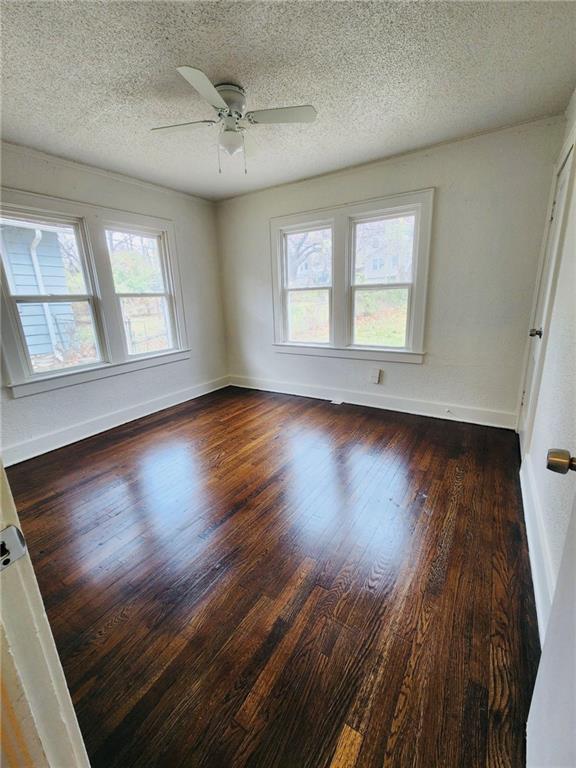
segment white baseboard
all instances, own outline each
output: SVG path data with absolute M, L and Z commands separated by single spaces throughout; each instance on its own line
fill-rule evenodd
M 233 375 L 230 375 L 230 384 L 238 387 L 290 394 L 377 408 L 483 425 L 515 429 L 517 416 L 514 412 L 501 411 L 430 401 L 425 401 L 361 391 L 335 388 Z
M 533 473 L 532 464 L 530 455 L 525 455 L 523 459 L 520 471 L 520 478 L 528 543 L 530 563 L 536 603 L 540 641 L 543 647 L 545 634 L 551 607 L 554 589 L 554 578 L 543 520 L 541 506 Z
M 217 379 L 179 390 L 145 402 L 92 419 L 25 441 L 3 447 L 2 453 L 4 465 L 8 466 L 45 453 L 75 442 L 142 417 L 220 389 L 229 385 L 229 377 L 222 377 Z

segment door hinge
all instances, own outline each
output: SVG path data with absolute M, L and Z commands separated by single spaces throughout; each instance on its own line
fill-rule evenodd
M 15 561 L 23 556 L 27 550 L 25 539 L 21 531 L 15 525 L 10 525 L 0 532 L 0 572 L 9 566 Z

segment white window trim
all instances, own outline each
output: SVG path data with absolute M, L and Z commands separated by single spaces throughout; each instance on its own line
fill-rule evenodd
M 19 324 L 14 316 L 15 300 L 8 293 L 6 285 L 2 285 L 2 356 L 5 374 L 4 384 L 10 389 L 14 397 L 21 397 L 185 359 L 190 357 L 184 314 L 184 306 L 173 220 L 26 192 L 3 187 L 0 214 L 7 217 L 45 220 L 77 224 L 92 301 L 102 361 L 94 364 L 55 371 L 48 374 L 32 374 L 29 368 L 24 342 L 20 337 Z M 166 290 L 171 298 L 174 348 L 156 354 L 128 355 L 119 304 L 114 288 L 105 235 L 105 228 L 117 228 L 142 234 L 151 233 L 160 237 L 165 272 Z
M 427 289 L 434 189 L 430 188 L 365 201 L 274 218 L 270 222 L 270 244 L 272 271 L 274 322 L 274 350 L 279 353 L 409 363 L 422 363 L 425 355 L 424 340 Z M 353 296 L 352 275 L 354 221 L 403 213 L 414 212 L 416 216 L 414 251 L 413 278 L 410 300 L 406 346 L 402 348 L 369 347 L 352 344 L 352 300 Z M 330 225 L 333 231 L 333 255 L 331 322 L 331 342 L 326 345 L 288 342 L 286 332 L 286 314 L 284 306 L 283 255 L 284 233 Z

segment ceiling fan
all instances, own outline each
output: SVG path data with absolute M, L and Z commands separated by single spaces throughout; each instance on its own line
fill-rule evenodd
M 313 106 L 305 105 L 250 111 L 246 111 L 246 103 L 245 90 L 237 84 L 227 83 L 213 84 L 201 70 L 188 66 L 177 67 L 179 73 L 216 111 L 217 119 L 194 121 L 152 128 L 151 131 L 175 131 L 201 125 L 221 125 L 218 146 L 218 157 L 221 149 L 229 155 L 234 155 L 244 149 L 244 131 L 251 126 L 266 124 L 308 123 L 315 122 L 317 112 Z

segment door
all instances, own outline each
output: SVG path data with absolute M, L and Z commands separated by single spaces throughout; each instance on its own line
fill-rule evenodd
M 526 451 L 532 427 L 542 364 L 542 357 L 546 344 L 553 295 L 557 273 L 558 254 L 565 217 L 565 207 L 573 161 L 573 145 L 563 153 L 555 178 L 555 182 L 542 263 L 539 277 L 537 295 L 529 332 L 530 339 L 518 431 L 521 443 Z
M 576 507 L 575 503 L 567 536 L 547 632 L 539 667 L 527 727 L 527 768 L 573 768 L 576 764 L 576 543 Z
M 2 597 L 2 615 L 0 625 L 0 636 L 2 660 L 1 710 L 2 720 L 2 735 L 0 755 L 2 768 L 89 768 L 89 762 L 36 580 L 29 555 L 21 547 L 21 541 L 18 536 L 19 521 L 4 469 L 0 463 L 0 483 L 1 497 L 0 530 L 2 534 L 0 585 Z
M 522 446 L 521 480 L 542 651 L 527 727 L 527 758 L 529 768 L 571 768 L 576 765 L 576 651 L 576 457 L 576 434 L 576 184 L 572 150 L 569 161 L 561 170 L 566 180 L 562 185 L 562 209 L 558 219 L 552 258 L 554 275 L 550 277 L 551 286 L 544 315 L 543 345 L 535 359 L 529 399 L 531 409 Z M 556 456 L 548 454 L 551 449 L 562 449 Z
M 561 210 L 557 204 L 558 222 L 553 257 L 551 288 L 547 297 L 543 337 L 535 342 L 542 345 L 537 355 L 532 356 L 536 362 L 527 394 L 527 416 L 523 421 L 525 429 L 521 443 L 522 461 L 520 473 L 540 634 L 543 642 L 576 488 L 576 472 L 569 471 L 565 477 L 547 470 L 547 451 L 556 448 L 576 452 L 576 205 L 574 149 L 564 152 L 569 162 L 562 164 L 560 176 L 566 173 Z

